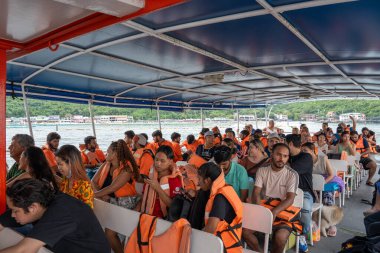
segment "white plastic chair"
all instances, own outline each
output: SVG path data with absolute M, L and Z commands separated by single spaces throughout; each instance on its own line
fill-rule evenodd
M 293 206 L 296 207 L 302 208 L 303 206 L 304 195 L 303 191 L 299 188 L 297 188 L 296 196 L 293 203 Z M 295 252 L 298 253 L 299 251 L 299 236 L 296 236 L 296 248 Z M 286 252 L 284 248 L 284 253 Z
M 135 185 L 136 192 L 141 195 L 143 191 L 144 184 L 142 183 L 140 183 L 136 182 Z
M 140 213 L 135 211 L 105 202 L 95 198 L 94 203 L 94 212 L 103 228 L 108 228 L 127 237 L 128 238 L 132 233 L 138 224 Z M 193 229 L 191 235 L 191 241 L 190 252 L 193 253 L 203 252 L 216 253 L 222 253 L 224 248 L 221 240 L 215 235 L 198 230 Z M 161 234 L 169 228 L 173 223 L 158 218 L 156 228 L 155 235 Z
M 345 176 L 347 172 L 347 161 L 343 160 L 329 159 L 331 165 L 334 171 L 334 175 L 338 175 L 338 172 L 343 172 L 343 181 L 346 182 L 345 177 Z M 339 194 L 339 207 L 340 207 L 344 206 L 345 200 L 345 194 L 346 190 L 345 187 L 344 187 L 341 194 Z M 335 198 L 334 196 L 334 200 L 335 202 Z M 341 196 L 342 194 L 342 198 Z
M 265 234 L 264 253 L 268 253 L 269 237 L 272 232 L 273 217 L 272 213 L 269 209 L 259 205 L 251 204 L 247 203 L 243 203 L 243 214 L 242 227 L 255 231 L 260 232 Z M 244 252 L 255 252 L 250 250 L 244 249 Z
M 354 156 L 348 156 L 347 159 L 348 166 L 351 168 L 351 173 L 346 175 L 346 177 L 349 182 L 347 182 L 347 184 L 349 183 L 350 190 L 348 192 L 351 196 L 353 193 L 353 189 L 355 189 L 355 191 L 358 187 L 357 180 L 357 168 L 359 167 L 356 163 L 356 157 Z M 355 180 L 355 184 L 354 182 Z
M 321 175 L 317 174 L 313 174 L 313 190 L 315 191 L 319 191 L 319 203 L 313 203 L 311 214 L 312 216 L 315 211 L 319 211 L 318 226 L 319 228 L 321 225 L 321 214 L 323 205 L 322 202 L 322 193 L 324 189 L 325 181 L 324 177 Z M 309 233 L 310 233 L 310 239 L 311 237 L 310 244 L 313 245 L 312 230 L 312 221 L 311 221 Z

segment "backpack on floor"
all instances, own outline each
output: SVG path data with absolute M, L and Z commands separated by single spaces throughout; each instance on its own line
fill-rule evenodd
M 379 236 L 374 238 L 369 238 L 361 236 L 355 236 L 342 244 L 342 250 L 338 252 L 341 253 L 380 253 L 380 252 L 377 248 L 376 245 L 380 240 Z

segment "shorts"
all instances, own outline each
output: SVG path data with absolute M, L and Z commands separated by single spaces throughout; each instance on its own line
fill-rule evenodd
M 370 168 L 367 168 L 367 166 L 370 162 L 374 161 L 372 159 L 367 157 L 368 158 L 361 158 L 359 162 L 360 163 L 362 164 L 364 169 L 367 170 Z

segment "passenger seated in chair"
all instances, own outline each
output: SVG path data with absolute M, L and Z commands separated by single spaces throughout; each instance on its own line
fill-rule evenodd
M 222 170 L 218 166 L 211 162 L 207 162 L 201 166 L 198 171 L 200 188 L 202 192 L 208 195 L 204 213 L 204 220 L 205 224 L 203 231 L 217 235 L 221 238 L 224 246 L 225 252 L 229 253 L 238 252 L 242 252 L 242 245 L 241 241 L 243 208 L 242 203 L 232 186 L 226 184 Z
M 140 179 L 143 179 L 145 184 L 143 190 L 143 196 L 141 204 L 141 209 L 139 208 L 142 213 L 146 213 L 161 218 L 166 217 L 173 198 L 180 193 L 180 189 L 184 187 L 182 175 L 173 161 L 174 155 L 172 148 L 164 145 L 159 147 L 155 156 L 154 165 L 151 169 L 148 177 L 140 175 Z
M 262 196 L 266 199 L 272 198 L 281 200 L 281 203 L 276 207 L 271 210 L 273 214 L 274 221 L 273 226 L 273 233 L 274 231 L 271 253 L 282 253 L 289 236 L 292 231 L 292 227 L 282 222 L 277 221 L 276 217 L 280 212 L 285 210 L 293 204 L 298 186 L 299 177 L 297 172 L 285 164 L 288 162 L 290 155 L 290 149 L 286 144 L 280 143 L 274 145 L 270 165 L 266 167 L 262 167 L 257 170 L 255 185 L 253 192 L 252 199 L 253 204 L 261 204 Z M 258 242 L 252 231 L 247 229 L 243 229 L 243 237 L 250 248 L 256 251 L 260 251 Z
M 87 174 L 90 179 L 94 176 L 97 170 L 102 164 L 105 160 L 105 156 L 102 150 L 99 149 L 96 141 L 96 137 L 92 136 L 87 136 L 84 140 L 85 145 L 85 149 L 81 151 L 81 155 Z
M 82 161 L 80 152 L 75 146 L 71 145 L 62 145 L 56 154 L 56 158 L 58 166 L 58 170 L 62 176 L 62 180 L 57 180 L 60 186 L 61 191 L 78 199 L 87 204 L 93 209 L 93 202 L 94 196 L 93 191 L 90 180 L 87 176 Z
M 367 236 L 370 236 L 370 232 L 369 229 L 370 225 L 376 222 L 380 223 L 380 180 L 375 183 L 375 188 L 374 195 L 372 203 L 372 208 L 364 212 L 364 217 L 365 215 L 364 222 L 366 230 Z M 380 231 L 378 231 L 378 234 L 380 234 Z
M 0 216 L 0 231 L 5 227 L 15 227 L 33 223 L 33 227 L 29 234 L 25 238 L 15 245 L 0 251 L 2 253 L 13 253 L 20 252 L 37 253 L 44 245 L 56 253 L 78 252 L 85 253 L 110 253 L 110 248 L 103 231 L 94 213 L 89 206 L 78 200 L 61 192 L 56 193 L 50 183 L 34 179 L 23 179 L 14 183 L 6 192 L 9 210 Z
M 247 172 L 245 168 L 239 164 L 231 160 L 232 156 L 232 152 L 230 148 L 226 146 L 220 146 L 216 148 L 214 154 L 214 159 L 217 165 L 223 170 L 225 181 L 227 184 L 231 185 L 243 203 L 247 201 L 249 186 L 248 176 Z

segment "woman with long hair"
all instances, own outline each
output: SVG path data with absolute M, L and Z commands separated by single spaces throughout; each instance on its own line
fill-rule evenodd
M 32 146 L 26 149 L 21 155 L 20 160 L 19 169 L 25 170 L 25 172 L 7 184 L 7 187 L 10 187 L 15 181 L 26 178 L 32 178 L 44 181 L 49 182 L 54 189 L 58 192 L 58 186 L 54 176 L 46 158 L 43 152 L 40 148 Z
M 136 206 L 140 198 L 137 194 L 135 187 L 135 180 L 137 180 L 139 176 L 139 172 L 138 167 L 130 150 L 127 144 L 124 140 L 120 139 L 117 141 L 111 143 L 107 150 L 106 162 L 101 166 L 93 178 L 91 182 L 95 192 L 95 197 L 129 209 L 134 209 Z M 116 232 L 108 229 L 105 230 L 107 239 L 110 241 L 111 247 L 115 253 L 123 253 L 123 246 Z
M 56 158 L 58 167 L 58 171 L 63 175 L 62 179 L 60 183 L 60 189 L 61 191 L 78 199 L 89 205 L 93 209 L 93 202 L 94 196 L 90 181 L 86 174 L 85 168 L 82 161 L 80 152 L 75 146 L 71 145 L 64 145 L 56 152 Z
M 342 134 L 340 141 L 337 146 L 337 153 L 341 154 L 343 151 L 347 152 L 348 155 L 353 156 L 356 154 L 356 148 L 355 144 L 350 141 L 350 132 L 348 131 L 344 131 Z
M 265 151 L 263 143 L 259 140 L 251 140 L 249 143 L 248 155 L 239 161 L 240 166 L 241 164 L 247 171 L 249 177 L 255 178 L 257 170 L 261 167 L 266 165 L 266 164 L 268 160 L 268 156 L 266 152 Z

